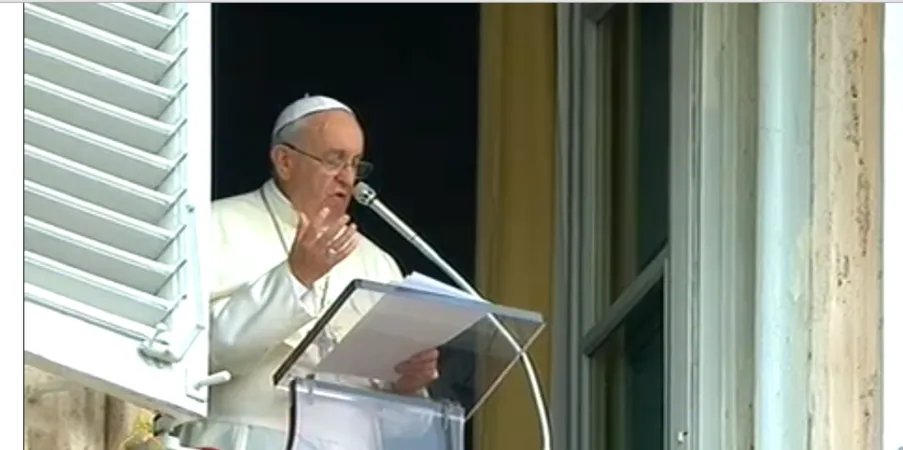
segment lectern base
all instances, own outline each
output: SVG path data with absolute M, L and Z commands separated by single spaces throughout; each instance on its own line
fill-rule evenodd
M 366 389 L 362 389 L 309 379 L 296 379 L 291 382 L 292 400 L 288 450 L 463 450 L 465 413 L 462 407 L 449 402 L 433 400 L 425 397 L 407 397 Z
M 206 448 L 220 450 L 282 450 L 286 449 L 287 434 L 283 431 L 266 428 L 212 420 L 188 423 L 179 426 L 177 435 L 181 446 L 190 449 Z
M 211 420 L 180 425 L 177 435 L 182 446 L 189 448 L 211 448 L 219 450 L 464 450 L 464 409 L 454 404 L 425 398 L 401 396 L 308 379 L 296 379 L 291 384 L 292 401 L 287 432 L 240 424 Z

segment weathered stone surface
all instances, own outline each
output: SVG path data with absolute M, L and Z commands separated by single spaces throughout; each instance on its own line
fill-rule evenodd
M 25 450 L 124 450 L 129 447 L 123 444 L 136 441 L 133 431 L 140 415 L 147 412 L 123 401 L 83 387 L 72 386 L 63 391 L 45 394 L 35 399 L 27 399 L 29 391 L 40 386 L 61 381 L 59 377 L 25 366 L 25 377 L 26 402 L 25 411 Z
M 105 395 L 80 387 L 73 387 L 64 391 L 45 394 L 36 399 L 26 398 L 25 415 L 25 424 L 26 446 L 28 450 L 105 450 L 104 425 Z M 30 367 L 25 367 L 25 388 L 27 397 L 30 390 L 49 382 L 60 382 L 59 378 Z
M 880 448 L 881 283 L 880 211 L 882 102 L 881 48 L 884 5 L 879 3 L 819 3 L 815 5 L 813 144 L 814 148 L 813 177 L 814 204 L 812 269 L 813 289 L 810 413 L 810 448 L 822 450 L 871 450 Z

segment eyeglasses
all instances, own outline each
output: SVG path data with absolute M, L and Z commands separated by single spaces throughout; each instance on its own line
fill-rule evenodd
M 287 142 L 283 142 L 280 144 L 293 151 L 317 161 L 328 173 L 334 174 L 339 172 L 350 166 L 354 171 L 356 180 L 362 180 L 371 173 L 374 167 L 372 163 L 358 159 L 347 159 L 336 153 L 329 154 L 323 157 L 309 153 Z

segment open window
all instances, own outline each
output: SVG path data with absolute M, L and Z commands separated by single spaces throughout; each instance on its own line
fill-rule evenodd
M 593 130 L 592 145 L 584 149 L 595 153 L 598 178 L 595 195 L 598 230 L 596 276 L 599 280 L 593 299 L 587 299 L 580 346 L 589 368 L 589 399 L 587 407 L 593 418 L 593 445 L 600 447 L 656 449 L 665 446 L 665 315 L 669 250 L 670 44 L 671 5 L 609 4 L 585 8 L 583 18 L 591 23 L 585 57 L 588 86 L 592 96 L 590 113 L 584 116 L 585 130 Z
M 560 296 L 568 302 L 559 311 L 562 346 L 565 361 L 567 408 L 559 425 L 570 437 L 559 438 L 559 446 L 578 448 L 666 448 L 667 357 L 670 350 L 667 312 L 669 307 L 671 242 L 671 65 L 670 50 L 672 11 L 671 5 L 601 4 L 570 5 L 561 9 L 562 38 L 568 49 L 559 73 L 570 84 L 565 102 L 564 140 L 560 191 L 564 205 L 559 241 L 564 248 Z
M 208 299 L 200 269 L 201 229 L 207 226 L 210 192 L 210 4 L 162 3 L 33 3 L 24 5 L 24 212 L 24 257 L 25 363 L 142 406 L 179 416 L 199 417 L 207 415 L 208 345 Z

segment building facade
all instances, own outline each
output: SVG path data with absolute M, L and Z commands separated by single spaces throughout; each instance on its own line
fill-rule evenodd
M 903 163 L 892 151 L 903 144 L 888 120 L 900 116 L 901 91 L 888 81 L 900 76 L 903 16 L 897 5 L 869 4 L 486 4 L 482 5 L 478 282 L 488 299 L 544 313 L 550 326 L 531 351 L 540 369 L 554 424 L 554 448 L 571 450 L 651 448 L 716 450 L 893 449 L 903 446 L 903 437 L 889 425 L 902 422 L 899 356 L 893 355 L 893 324 L 903 320 L 889 295 L 901 286 L 889 271 L 899 241 L 882 231 L 903 223 L 887 206 L 893 179 L 886 174 Z M 35 450 L 71 448 L 115 449 L 129 433 L 139 410 L 100 391 L 75 388 L 38 398 L 27 407 L 27 447 Z M 478 449 L 539 449 L 536 419 L 523 376 L 515 370 L 476 418 L 475 444 Z M 49 376 L 29 368 L 26 380 L 32 389 L 46 386 Z
M 890 121 L 895 107 L 892 71 L 901 64 L 894 24 L 901 20 L 894 4 L 728 4 L 616 5 L 486 5 L 484 19 L 483 172 L 483 288 L 492 299 L 548 313 L 552 325 L 550 334 L 533 351 L 544 365 L 555 428 L 555 449 L 685 448 L 704 449 L 898 449 L 901 438 L 891 424 L 900 422 L 899 357 L 893 354 L 893 322 L 901 315 L 891 296 L 892 236 L 886 231 L 895 214 L 888 206 L 894 145 L 900 145 Z M 514 379 L 496 399 L 480 432 L 480 448 L 539 448 L 539 440 L 524 380 Z M 549 141 L 555 140 L 554 174 L 550 170 Z M 553 109 L 558 129 L 543 128 Z M 554 261 L 554 274 L 544 277 L 547 261 Z

